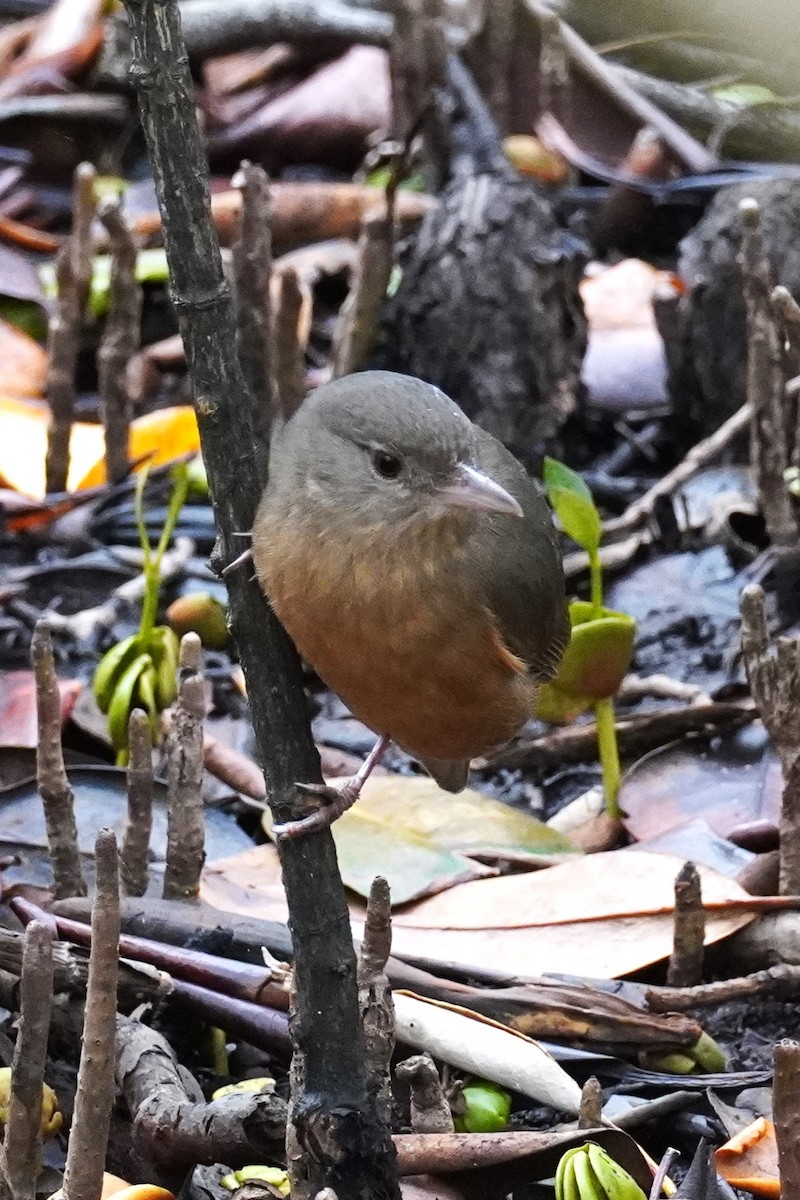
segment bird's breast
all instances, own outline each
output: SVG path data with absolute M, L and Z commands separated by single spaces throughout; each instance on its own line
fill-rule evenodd
M 399 546 L 388 552 L 378 532 L 355 551 L 335 537 L 309 539 L 287 522 L 261 520 L 254 535 L 253 550 L 256 573 L 276 613 L 304 657 L 361 721 L 418 756 L 453 759 L 472 758 L 511 738 L 530 714 L 534 688 L 525 666 L 503 646 L 490 614 L 470 586 L 469 562 L 454 545 L 446 549 L 444 562 L 435 547 L 415 545 L 415 551 Z

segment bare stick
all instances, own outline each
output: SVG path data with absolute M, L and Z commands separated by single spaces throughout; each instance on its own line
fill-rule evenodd
M 278 407 L 284 419 L 288 420 L 299 407 L 305 395 L 304 357 L 298 334 L 298 324 L 302 303 L 302 293 L 297 273 L 290 268 L 280 272 L 278 299 L 273 323 L 272 358 L 274 374 L 274 384 Z
M 751 454 L 758 481 L 760 503 L 771 542 L 778 547 L 793 545 L 797 538 L 797 526 L 784 476 L 788 463 L 784 406 L 784 377 L 780 339 L 770 300 L 773 284 L 761 234 L 759 205 L 754 199 L 745 199 L 739 205 L 742 224 L 742 243 L 740 257 L 747 317 L 748 359 L 747 374 L 747 397 L 752 409 Z
M 140 709 L 135 709 L 130 713 L 128 738 L 129 758 L 127 773 L 127 815 L 120 856 L 120 870 L 123 895 L 140 896 L 145 894 L 148 882 L 149 846 L 152 824 L 153 778 L 152 735 L 147 715 Z
M 578 1117 L 578 1127 L 583 1129 L 590 1128 L 596 1128 L 602 1124 L 602 1089 L 599 1081 L 596 1076 L 590 1076 L 583 1085 L 581 1092 L 581 1099 Z
M 199 893 L 201 871 L 204 860 L 204 809 L 202 793 L 203 759 L 203 721 L 205 714 L 205 697 L 201 641 L 195 633 L 188 633 L 181 640 L 179 693 L 167 742 L 168 814 L 167 856 L 163 893 L 164 899 L 196 899 Z
M 605 522 L 603 526 L 604 534 L 627 531 L 645 521 L 652 515 L 656 502 L 663 497 L 671 495 L 704 467 L 717 458 L 738 436 L 749 428 L 752 417 L 752 408 L 749 403 L 744 405 L 709 437 L 696 444 L 687 454 L 681 462 L 654 485 L 638 500 L 627 508 L 621 516 Z
M 160 209 L 173 298 L 184 343 L 220 543 L 217 562 L 226 563 L 236 557 L 236 533 L 250 529 L 267 473 L 267 451 L 253 435 L 248 390 L 236 356 L 229 353 L 237 335 L 209 205 L 206 152 L 197 126 L 194 93 L 175 0 L 125 0 L 134 53 L 133 77 Z M 329 830 L 279 848 L 291 922 L 297 989 L 297 1012 L 291 1027 L 303 1090 L 295 1094 L 292 1116 L 302 1156 L 291 1163 L 296 1183 L 313 1192 L 330 1185 L 342 1200 L 357 1200 L 365 1195 L 398 1196 L 390 1131 L 376 1117 L 368 1098 L 363 1037 L 357 1004 L 356 965 L 346 899 Z M 277 823 L 289 818 L 298 798 L 295 781 L 321 782 L 321 772 L 308 725 L 300 659 L 247 571 L 240 571 L 227 578 L 232 630 L 242 659 L 267 792 Z
M 444 1092 L 437 1068 L 432 1058 L 427 1053 L 410 1057 L 397 1065 L 396 1074 L 398 1079 L 410 1086 L 410 1111 L 412 1132 L 425 1134 L 454 1133 L 454 1121 L 450 1106 Z
M 705 917 L 702 901 L 700 875 L 692 862 L 686 862 L 675 879 L 675 901 L 673 947 L 667 971 L 667 986 L 674 987 L 695 986 L 702 977 L 704 953 Z
M 360 370 L 366 361 L 375 339 L 381 312 L 392 270 L 394 242 L 393 222 L 390 214 L 372 213 L 365 218 L 359 243 L 358 261 L 350 292 L 341 309 L 334 340 L 334 376 L 339 377 Z
M 73 1117 L 63 1184 L 63 1200 L 97 1200 L 101 1193 L 114 1091 L 116 1007 L 118 972 L 118 946 L 120 929 L 118 864 L 116 838 L 111 830 L 103 828 L 98 835 L 95 848 L 96 885 L 92 914 L 92 937 L 86 998 L 83 1039 Z
M 784 777 L 780 825 L 780 879 L 779 888 L 781 895 L 797 894 L 800 885 L 800 638 L 780 638 L 771 646 L 767 628 L 764 592 L 758 585 L 749 585 L 743 591 L 740 599 L 742 618 L 741 646 L 751 693 L 780 758 Z
M 102 338 L 97 355 L 98 376 L 102 415 L 105 433 L 105 457 L 107 477 L 110 482 L 120 482 L 129 471 L 128 450 L 129 429 L 132 413 L 132 392 L 129 375 L 130 365 L 139 348 L 142 290 L 136 278 L 136 246 L 121 212 L 119 200 L 109 199 L 100 207 L 99 218 L 108 234 L 111 259 L 111 274 L 109 290 L 109 307 Z
M 649 1200 L 658 1200 L 661 1194 L 663 1186 L 669 1171 L 674 1161 L 679 1158 L 679 1151 L 670 1147 L 664 1152 L 654 1176 L 649 1195 Z
M 274 412 L 273 382 L 270 364 L 271 346 L 271 321 L 270 278 L 272 265 L 271 211 L 268 179 L 263 167 L 244 161 L 233 183 L 241 188 L 242 202 L 239 218 L 239 236 L 233 246 L 233 255 L 240 357 L 251 395 L 253 428 L 256 435 L 268 442 Z
M 53 986 L 53 965 L 51 933 L 43 924 L 34 921 L 27 926 L 24 937 L 20 990 L 20 1019 L 12 1066 L 10 1099 L 5 1144 L 7 1177 L 14 1200 L 34 1200 L 39 1169 L 42 1132 L 42 1101 Z
M 50 856 L 53 870 L 55 899 L 87 895 L 81 864 L 74 811 L 74 797 L 65 769 L 61 739 L 61 704 L 49 629 L 43 620 L 37 623 L 31 646 L 32 663 L 36 679 L 39 736 L 37 746 L 37 783 L 43 800 Z
M 775 1046 L 774 1054 L 773 1115 L 778 1152 L 780 1183 L 780 1194 L 787 1199 L 800 1196 L 800 1043 L 785 1038 Z
M 380 1117 L 389 1123 L 392 1103 L 390 1065 L 395 1043 L 395 1022 L 391 988 L 386 973 L 386 966 L 391 950 L 391 906 L 389 886 L 385 878 L 378 876 L 373 881 L 368 899 L 364 931 L 358 960 L 357 977 L 360 1009 L 364 1030 L 369 1085 L 374 1095 Z
M 91 227 L 95 212 L 94 169 L 89 163 L 81 163 L 76 170 L 73 192 L 73 228 L 70 238 L 59 253 L 56 262 L 57 302 L 49 324 L 48 339 L 48 374 L 46 392 L 51 411 L 46 462 L 46 489 L 48 493 L 66 491 L 69 463 L 69 446 L 75 407 L 75 371 L 83 316 L 88 296 L 91 274 Z

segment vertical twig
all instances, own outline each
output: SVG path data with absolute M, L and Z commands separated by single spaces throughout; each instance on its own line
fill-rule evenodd
M 373 213 L 365 217 L 359 242 L 358 258 L 350 291 L 341 309 L 334 339 L 333 372 L 335 378 L 363 369 L 375 339 L 382 307 L 392 271 L 394 243 L 393 222 L 390 215 Z
M 740 599 L 742 620 L 741 647 L 751 693 L 780 758 L 783 774 L 783 788 L 780 823 L 780 855 L 779 890 L 782 895 L 796 894 L 800 888 L 800 638 L 779 638 L 772 650 L 767 629 L 764 592 L 758 585 L 749 585 L 743 591 Z
M 666 984 L 671 987 L 687 987 L 696 985 L 702 979 L 705 931 L 705 912 L 703 907 L 700 875 L 693 863 L 686 862 L 675 879 L 675 900 L 673 946 L 667 971 Z
M 774 1050 L 773 1105 L 773 1115 L 778 1152 L 780 1184 L 780 1195 L 788 1200 L 800 1196 L 800 1043 L 788 1038 L 777 1043 Z
M 511 84 L 511 68 L 516 30 L 517 0 L 490 0 L 485 7 L 485 23 L 480 41 L 484 56 L 482 79 L 484 91 L 492 114 L 502 136 L 510 132 Z
M 49 629 L 42 619 L 37 624 L 31 644 L 32 663 L 36 679 L 38 724 L 37 763 L 37 783 L 43 800 L 49 848 L 54 880 L 54 899 L 87 895 L 81 864 L 74 811 L 74 797 L 65 769 L 61 739 L 61 704 Z
M 12 1066 L 10 1099 L 5 1141 L 7 1177 L 14 1200 L 34 1200 L 36 1193 L 36 1180 L 39 1172 L 42 1129 L 42 1102 L 53 987 L 53 967 L 51 934 L 44 924 L 34 921 L 27 926 L 24 937 L 20 990 L 20 1019 Z
M 740 258 L 747 318 L 748 359 L 747 368 L 747 398 L 752 407 L 751 454 L 758 484 L 760 503 L 772 545 L 781 548 L 796 543 L 798 530 L 784 476 L 788 463 L 784 401 L 784 380 L 781 345 L 771 303 L 772 279 L 761 236 L 759 205 L 754 199 L 744 199 L 739 206 L 742 224 L 742 240 Z
M 142 290 L 136 278 L 136 245 L 121 212 L 119 199 L 107 199 L 99 210 L 99 219 L 108 233 L 111 268 L 108 311 L 103 334 L 97 354 L 98 379 L 105 438 L 105 457 L 107 477 L 110 482 L 118 482 L 125 478 L 129 469 L 128 454 L 129 428 L 132 414 L 131 363 L 139 348 Z
M 357 974 L 361 1015 L 364 1030 L 369 1087 L 374 1095 L 379 1115 L 388 1124 L 391 1118 L 392 1103 L 390 1065 L 395 1043 L 395 1019 L 391 989 L 385 970 L 391 949 L 391 906 L 389 886 L 385 878 L 378 876 L 373 880 L 368 900 L 363 938 L 359 954 Z
M 118 948 L 120 928 L 118 867 L 116 837 L 110 829 L 102 829 L 98 835 L 95 848 L 96 885 L 92 911 L 92 932 L 82 1045 L 73 1118 L 69 1140 L 63 1185 L 63 1200 L 97 1200 L 101 1193 L 115 1083 L 115 1043 L 118 967 Z
M 280 273 L 278 284 L 278 296 L 273 325 L 272 356 L 274 371 L 274 387 L 278 406 L 284 419 L 288 420 L 299 407 L 305 396 L 305 381 L 304 356 L 300 343 L 298 329 L 303 297 L 297 274 L 293 268 L 288 268 Z
M 427 1053 L 408 1058 L 397 1065 L 396 1074 L 398 1080 L 408 1083 L 410 1090 L 410 1120 L 412 1132 L 422 1134 L 451 1133 L 455 1130 L 453 1116 L 434 1061 Z
M 179 691 L 167 740 L 168 822 L 166 864 L 163 893 L 165 899 L 194 900 L 199 894 L 201 872 L 204 859 L 204 808 L 202 792 L 203 764 L 203 722 L 205 714 L 205 697 L 201 642 L 196 633 L 188 633 L 181 639 Z
M 82 322 L 90 285 L 92 264 L 91 228 L 96 206 L 94 187 L 96 172 L 90 164 L 82 163 L 76 168 L 73 192 L 73 220 L 72 233 L 56 259 L 56 278 L 58 295 L 48 331 L 48 370 L 46 393 L 51 412 L 46 462 L 46 491 L 61 492 L 66 491 L 69 463 L 69 446 L 75 407 L 75 371 L 80 341 Z
M 252 421 L 255 434 L 267 444 L 274 415 L 273 381 L 270 362 L 271 348 L 271 321 L 270 280 L 272 265 L 271 210 L 268 178 L 262 166 L 244 162 L 233 183 L 240 188 L 242 197 L 238 237 L 233 246 L 233 258 L 240 357 L 252 400 Z
M 583 1085 L 581 1092 L 580 1110 L 578 1116 L 578 1127 L 582 1129 L 599 1127 L 602 1123 L 602 1089 L 598 1077 L 590 1076 Z
M 130 713 L 128 741 L 129 759 L 127 771 L 127 812 L 120 857 L 120 874 L 123 894 L 130 896 L 143 896 L 148 886 L 149 846 L 152 824 L 153 778 L 152 735 L 147 715 L 140 709 L 135 709 Z
M 209 206 L 206 158 L 196 121 L 193 88 L 175 0 L 125 0 L 133 48 L 133 75 L 161 213 L 173 298 L 186 351 L 220 542 L 217 562 L 230 563 L 238 554 L 236 533 L 250 529 L 267 473 L 267 450 L 254 439 L 246 384 L 235 354 L 236 329 Z M 292 1119 L 302 1155 L 292 1162 L 294 1200 L 331 1186 L 342 1200 L 398 1196 L 390 1134 L 368 1101 L 363 1036 L 358 1013 L 355 958 L 346 900 L 330 830 L 279 847 L 293 936 L 297 1007 L 292 1023 L 297 1078 L 303 1079 L 303 1090 L 294 1093 Z M 295 782 L 321 782 L 319 758 L 310 734 L 299 658 L 254 582 L 242 570 L 227 577 L 232 632 L 241 656 L 270 803 L 277 822 L 290 818 L 298 795 Z

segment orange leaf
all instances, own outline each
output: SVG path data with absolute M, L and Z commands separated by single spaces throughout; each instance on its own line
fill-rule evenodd
M 720 1175 L 733 1186 L 763 1197 L 780 1197 L 780 1187 L 777 1146 L 773 1124 L 762 1116 L 737 1134 L 715 1152 L 716 1168 Z
M 44 497 L 44 477 L 49 409 L 45 403 L 0 394 L 0 486 L 7 486 L 33 498 Z M 190 406 L 176 406 L 142 416 L 132 423 L 128 454 L 134 461 L 152 455 L 149 461 L 154 465 L 166 463 L 199 450 L 199 437 L 194 411 Z M 76 423 L 73 427 L 70 444 L 70 465 L 67 490 L 84 489 L 101 485 L 106 479 L 104 456 L 104 436 L 102 426 L 95 424 Z
M 188 454 L 196 453 L 200 448 L 199 436 L 194 410 L 189 406 L 177 406 L 159 410 L 136 419 L 131 426 L 129 445 L 129 456 L 134 462 L 147 456 L 151 467 L 171 462 Z M 76 485 L 78 490 L 98 486 L 106 481 L 105 461 L 101 450 L 92 466 Z
M 2 392 L 24 397 L 37 397 L 42 395 L 45 386 L 47 367 L 47 353 L 37 341 L 4 320 L 0 319 L 0 361 L 2 365 L 0 376 L 0 388 Z

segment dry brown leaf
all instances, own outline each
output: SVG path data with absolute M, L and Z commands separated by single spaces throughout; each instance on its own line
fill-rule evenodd
M 411 905 L 393 917 L 393 950 L 397 957 L 451 963 L 462 969 L 480 969 L 511 977 L 536 977 L 549 972 L 604 978 L 621 976 L 667 957 L 672 947 L 673 883 L 684 861 L 673 856 L 633 851 L 614 851 L 583 858 L 538 872 L 469 882 Z M 277 855 L 270 847 L 258 847 L 231 860 L 210 865 L 203 873 L 202 897 L 217 908 L 284 922 L 288 916 Z M 734 881 L 700 865 L 704 899 L 711 902 L 748 899 L 747 893 Z M 750 922 L 754 915 L 745 911 L 708 913 L 705 943 L 717 942 Z M 350 913 L 356 933 L 363 923 L 363 905 L 352 903 Z

